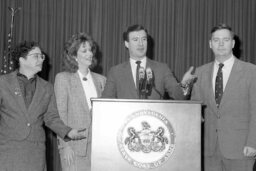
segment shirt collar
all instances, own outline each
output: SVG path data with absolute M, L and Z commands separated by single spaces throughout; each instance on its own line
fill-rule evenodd
M 140 60 L 138 61 L 142 61 L 141 62 L 140 66 L 145 68 L 146 66 L 146 59 L 148 58 L 145 57 Z M 136 65 L 136 61 L 137 61 L 139 60 L 135 60 L 131 58 L 130 57 L 130 62 L 132 65 Z
M 223 68 L 228 68 L 232 66 L 233 66 L 235 59 L 235 58 L 232 53 L 232 56 L 230 58 L 223 62 L 224 66 Z M 215 66 L 217 66 L 218 67 L 220 63 L 219 61 L 215 60 Z
M 35 80 L 37 76 L 36 74 L 34 77 L 33 77 L 29 79 L 28 79 L 26 75 L 23 74 L 18 71 L 17 72 L 17 77 L 22 78 L 20 79 L 25 79 L 31 81 Z
M 88 71 L 87 75 L 83 75 L 78 69 L 77 72 L 78 73 L 81 80 L 83 80 L 84 76 L 87 80 L 92 80 L 91 72 L 89 68 Z

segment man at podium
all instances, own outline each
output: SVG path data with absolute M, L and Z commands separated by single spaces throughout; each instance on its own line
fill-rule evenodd
M 193 69 L 193 66 L 186 72 L 182 79 L 181 83 L 178 83 L 171 71 L 166 64 L 151 60 L 146 55 L 148 44 L 148 32 L 143 26 L 139 25 L 131 25 L 123 34 L 123 38 L 125 46 L 128 50 L 130 56 L 129 60 L 121 64 L 115 66 L 111 68 L 108 74 L 106 85 L 103 92 L 102 97 L 105 98 L 142 99 L 162 99 L 165 92 L 173 99 L 181 100 L 185 98 L 188 93 L 188 85 L 194 77 L 191 73 Z

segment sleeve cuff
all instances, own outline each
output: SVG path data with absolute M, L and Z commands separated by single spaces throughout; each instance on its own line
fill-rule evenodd
M 181 88 L 183 92 L 183 95 L 186 96 L 190 94 L 190 90 L 191 90 L 190 86 L 187 82 L 186 84 L 179 83 L 179 85 Z

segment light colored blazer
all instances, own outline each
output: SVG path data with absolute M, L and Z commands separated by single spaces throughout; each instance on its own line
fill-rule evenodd
M 139 98 L 132 74 L 131 66 L 129 60 L 123 63 L 118 65 L 111 68 L 108 74 L 107 81 L 104 91 L 102 95 L 103 98 L 110 98 L 137 99 Z M 151 60 L 147 58 L 146 67 L 150 67 L 153 72 L 155 80 L 155 89 L 152 90 L 151 96 L 148 97 L 148 99 L 161 99 L 165 92 L 168 92 L 169 96 L 175 99 L 180 100 L 185 98 L 183 94 L 182 90 L 177 82 L 176 78 L 173 75 L 171 71 L 166 64 Z
M 220 150 L 223 156 L 230 159 L 239 159 L 243 158 L 243 150 L 244 146 L 248 146 L 256 148 L 256 66 L 252 64 L 241 61 L 242 60 L 235 59 L 235 61 L 231 73 L 224 92 L 219 109 L 217 109 L 212 85 L 213 61 L 196 69 L 196 74 L 198 77 L 197 82 L 194 84 L 191 99 L 194 100 L 198 100 L 202 101 L 205 107 L 204 110 L 204 148 L 205 156 L 211 156 L 215 151 L 217 143 L 219 143 Z
M 82 156 L 86 156 L 87 148 L 88 144 L 91 140 L 91 123 L 92 121 L 91 112 L 89 109 L 80 78 L 79 77 L 78 73 L 61 72 L 56 75 L 54 87 L 55 91 L 57 104 L 60 116 L 64 123 L 73 128 L 78 129 L 87 128 L 87 138 L 82 140 L 76 141 L 65 142 L 59 139 L 59 148 L 62 148 L 66 146 L 71 146 L 77 155 Z M 97 93 L 97 96 L 100 97 L 105 85 L 106 79 L 104 76 L 91 72 L 91 73 Z

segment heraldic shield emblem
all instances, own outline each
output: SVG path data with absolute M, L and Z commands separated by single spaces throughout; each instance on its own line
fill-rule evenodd
M 175 146 L 175 133 L 171 123 L 167 120 L 165 116 L 157 112 L 150 110 L 141 110 L 136 112 L 135 112 L 128 116 L 123 125 L 120 129 L 118 133 L 117 140 L 119 150 L 123 158 L 132 165 L 136 167 L 146 169 L 150 169 L 155 168 L 160 166 L 167 161 L 172 154 L 174 150 Z

